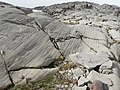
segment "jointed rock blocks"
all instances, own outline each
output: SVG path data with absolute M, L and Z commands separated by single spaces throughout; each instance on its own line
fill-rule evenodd
M 42 12 L 34 12 L 32 13 L 31 9 L 21 8 L 23 7 L 17 7 L 7 4 L 7 5 L 3 3 L 0 5 L 4 5 L 0 9 L 0 51 L 5 51 L 5 55 L 0 56 L 0 88 L 5 88 L 10 85 L 11 85 L 11 81 L 8 75 L 9 74 L 13 80 L 14 85 L 22 84 L 26 84 L 29 79 L 32 82 L 34 82 L 42 79 L 57 72 L 63 73 L 67 70 L 60 72 L 58 67 L 48 66 L 55 61 L 55 59 L 61 56 L 65 59 L 65 62 L 70 62 L 75 63 L 76 67 L 66 71 L 71 72 L 73 77 L 69 77 L 73 79 L 78 82 L 71 88 L 74 90 L 85 90 L 88 88 L 91 90 L 103 90 L 119 90 L 120 76 L 120 38 L 119 11 L 120 8 L 116 6 L 106 5 L 99 5 L 94 3 L 84 2 L 74 2 L 72 3 L 67 3 L 45 7 L 42 7 Z M 5 65 L 8 69 L 9 73 L 5 70 Z M 6 65 L 2 62 L 4 58 Z

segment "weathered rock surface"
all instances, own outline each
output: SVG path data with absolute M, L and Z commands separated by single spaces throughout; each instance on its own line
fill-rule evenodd
M 54 46 L 51 40 L 50 41 L 50 36 L 49 36 L 43 31 L 35 24 L 35 21 L 41 23 L 42 27 L 44 27 L 54 20 L 54 19 L 51 18 L 43 15 L 40 16 L 42 17 L 36 18 L 27 16 L 24 12 L 18 9 L 11 7 L 13 8 L 8 7 L 10 8 L 0 8 L 0 28 L 1 26 L 0 33 L 0 49 L 1 51 L 5 51 L 5 55 L 1 55 L 3 54 L 1 52 L 0 61 L 0 87 L 4 88 L 11 84 L 8 74 L 5 68 L 6 67 L 7 67 L 12 79 L 14 84 L 19 84 L 19 83 L 23 84 L 27 78 L 31 78 L 32 81 L 36 81 L 46 77 L 47 75 L 54 74 L 59 70 L 57 69 L 52 68 L 48 69 L 42 69 L 42 66 L 47 66 L 54 61 L 54 59 L 60 56 L 61 55 L 57 49 Z M 5 66 L 4 59 L 6 63 L 6 66 Z M 22 80 L 20 79 L 23 78 Z
M 85 67 L 88 69 L 90 69 L 100 65 L 108 61 L 109 59 L 108 60 L 108 55 L 103 54 L 105 55 L 101 55 L 97 54 L 99 55 L 95 55 L 84 53 L 77 53 L 70 55 L 70 59 L 75 63 Z
M 88 82 L 94 82 L 96 79 L 106 84 L 110 90 L 119 90 L 120 74 L 120 63 L 119 65 L 120 57 L 120 28 L 120 15 L 119 13 L 120 7 L 105 4 L 103 5 L 99 5 L 94 3 L 84 2 L 73 2 L 71 3 L 66 3 L 62 4 L 49 6 L 45 7 L 41 7 L 43 12 L 34 12 L 32 13 L 31 9 L 24 8 L 20 7 L 16 7 L 10 4 L 0 3 L 0 49 L 1 53 L 0 60 L 0 88 L 5 88 L 12 83 L 16 85 L 19 84 L 25 84 L 28 79 L 33 82 L 40 80 L 48 76 L 56 73 L 60 69 L 58 68 L 49 65 L 54 62 L 56 58 L 62 56 L 76 63 L 77 68 L 73 70 L 73 76 L 79 81 L 79 85 L 73 86 L 73 90 L 86 90 Z M 87 84 L 80 86 L 85 82 Z M 80 58 L 75 59 L 78 55 Z M 77 56 L 73 58 L 70 56 Z M 85 68 L 87 71 L 86 73 Z M 82 79 L 82 84 L 81 82 Z
M 116 83 L 119 82 L 119 79 L 115 82 L 114 78 L 120 78 L 119 74 L 120 68 L 119 70 L 120 63 L 119 65 L 120 55 L 120 32 L 120 22 L 120 7 L 106 4 L 100 5 L 94 3 L 84 2 L 72 2 L 68 3 L 52 5 L 47 7 L 43 7 L 43 11 L 51 15 L 56 19 L 66 24 L 70 27 L 71 27 L 69 34 L 70 35 L 66 34 L 66 36 L 57 39 L 59 46 L 60 44 L 60 49 L 64 47 L 61 47 L 62 44 L 66 45 L 66 41 L 68 44 L 70 39 L 76 39 L 76 42 L 74 42 L 74 46 L 77 42 L 77 47 L 72 48 L 70 43 L 65 47 L 70 47 L 69 50 L 71 50 L 75 53 L 69 55 L 70 60 L 77 65 L 80 69 L 76 68 L 81 72 L 82 69 L 84 73 L 85 74 L 76 77 L 81 78 L 78 80 L 80 84 L 82 83 L 86 83 L 87 77 L 86 79 L 87 76 L 92 83 L 96 80 L 100 80 L 101 82 L 106 84 L 104 88 L 106 90 L 112 89 L 119 90 L 119 85 L 118 87 Z M 65 54 L 68 49 L 62 49 Z M 113 75 L 114 79 L 112 79 L 108 76 L 110 76 Z M 76 89 L 82 88 L 77 86 L 76 85 Z M 95 63 L 87 63 L 91 61 Z M 83 85 L 83 89 L 85 86 L 87 85 Z M 86 68 L 88 69 L 86 73 Z M 98 53 L 101 52 L 103 53 Z

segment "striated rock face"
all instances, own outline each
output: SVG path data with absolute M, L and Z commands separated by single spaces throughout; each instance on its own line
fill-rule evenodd
M 61 56 L 68 61 L 72 61 L 78 68 L 72 70 L 74 78 L 78 80 L 78 85 L 74 85 L 72 89 L 75 90 L 86 90 L 88 87 L 87 83 L 92 82 L 93 87 L 98 84 L 94 81 L 99 80 L 98 82 L 107 84 L 107 88 L 110 90 L 119 90 L 119 86 L 117 86 L 120 81 L 120 75 L 119 77 L 120 69 L 120 63 L 119 65 L 120 59 L 120 26 L 119 21 L 120 23 L 119 7 L 110 5 L 99 5 L 94 3 L 84 2 L 73 2 L 71 3 L 58 4 L 50 6 L 43 7 L 42 12 L 34 12 L 32 13 L 31 9 L 24 8 L 20 7 L 16 7 L 8 4 L 1 3 L 0 12 L 0 52 L 1 50 L 0 57 L 0 88 L 5 88 L 11 85 L 23 84 L 27 83 L 28 79 L 33 82 L 40 80 L 50 75 L 52 75 L 59 71 L 59 67 L 55 67 L 55 66 L 50 64 L 56 61 L 55 60 Z M 114 78 L 111 79 L 112 75 Z M 117 82 L 114 80 L 117 79 Z M 99 78 L 102 77 L 102 79 Z M 85 84 L 84 82 L 85 79 Z
M 55 58 L 59 57 L 61 55 L 57 49 L 55 48 L 49 35 L 44 31 L 40 28 L 39 28 L 37 24 L 40 24 L 44 28 L 50 23 L 54 21 L 54 19 L 47 16 L 41 15 L 39 18 L 27 16 L 24 12 L 18 9 L 11 7 L 13 8 L 8 7 L 10 8 L 4 7 L 6 8 L 0 8 L 0 32 L 0 48 L 1 52 L 0 59 L 0 87 L 3 88 L 4 88 L 11 84 L 17 84 L 21 83 L 21 84 L 25 83 L 27 78 L 31 78 L 31 81 L 36 81 L 44 78 L 48 75 L 51 75 L 58 71 L 58 68 L 49 68 L 42 69 L 42 67 L 47 66 L 52 62 L 53 62 Z M 9 75 L 7 74 L 10 74 L 12 80 L 11 82 Z M 5 67 L 7 67 L 8 70 L 7 71 Z M 5 52 L 5 54 L 1 53 L 4 52 Z M 6 66 L 5 64 L 6 62 Z

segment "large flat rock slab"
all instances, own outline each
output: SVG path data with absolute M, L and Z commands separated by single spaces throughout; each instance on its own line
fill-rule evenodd
M 100 65 L 108 61 L 109 59 L 107 54 L 105 55 L 106 54 L 101 55 L 103 54 L 96 54 L 96 55 L 84 53 L 78 52 L 69 56 L 72 61 L 77 64 L 85 67 L 88 69 L 95 68 L 95 67 Z

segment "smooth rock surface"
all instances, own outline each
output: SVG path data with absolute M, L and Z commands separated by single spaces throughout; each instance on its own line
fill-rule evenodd
M 89 75 L 87 77 L 90 81 L 94 82 L 96 80 L 102 81 L 101 82 L 106 84 L 109 85 L 113 85 L 111 78 L 110 78 L 103 74 L 99 74 L 99 73 L 95 71 L 91 71 Z
M 90 69 L 102 64 L 109 60 L 108 57 L 108 55 L 100 55 L 102 54 L 98 55 L 100 54 L 93 55 L 93 54 L 82 53 L 78 52 L 80 53 L 76 52 L 78 53 L 70 55 L 70 58 L 73 62 L 78 64 L 79 65 L 86 67 L 88 69 Z

